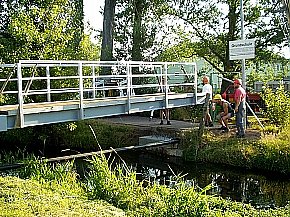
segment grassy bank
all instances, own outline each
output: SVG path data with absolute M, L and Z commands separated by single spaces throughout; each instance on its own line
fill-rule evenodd
M 136 173 L 123 165 L 116 168 L 112 169 L 107 160 L 102 156 L 98 156 L 90 160 L 90 171 L 82 182 L 78 179 L 71 163 L 51 166 L 47 164 L 35 161 L 31 161 L 26 168 L 19 171 L 19 175 L 22 179 L 14 177 L 0 177 L 0 216 L 114 216 L 157 216 L 155 217 L 186 216 L 224 216 L 228 217 L 237 216 L 257 216 L 261 217 L 272 216 L 290 216 L 290 210 L 288 206 L 278 209 L 258 210 L 249 205 L 244 204 L 223 199 L 219 197 L 205 195 L 210 186 L 202 190 L 198 190 L 188 182 L 184 182 L 181 177 L 176 177 L 170 187 L 158 184 L 154 182 L 138 181 L 136 177 Z
M 290 216 L 290 211 L 288 207 L 277 209 L 261 210 L 257 210 L 251 206 L 237 202 L 233 202 L 217 197 L 204 194 L 209 187 L 200 191 L 190 184 L 183 181 L 181 177 L 176 177 L 175 181 L 171 183 L 170 187 L 153 183 L 149 183 L 145 181 L 141 182 L 136 179 L 136 174 L 124 166 L 112 171 L 106 160 L 101 157 L 96 157 L 92 162 L 92 169 L 88 179 L 90 196 L 94 199 L 103 199 L 124 210 L 130 216 L 162 216 L 166 217 L 173 216 L 226 216 L 230 217 L 235 216 Z
M 89 200 L 79 192 L 79 194 L 75 194 L 69 191 L 61 191 L 53 186 L 52 186 L 32 180 L 25 180 L 13 177 L 5 177 L 7 178 L 0 177 L 0 216 L 17 216 L 21 217 L 38 216 L 98 216 L 102 217 L 113 216 L 125 216 L 124 212 L 101 200 L 97 200 L 93 201 Z
M 206 131 L 201 139 L 196 137 L 197 133 L 195 132 L 187 133 L 184 145 L 186 147 L 184 152 L 186 160 L 196 161 L 218 163 L 254 169 L 268 170 L 290 174 L 290 129 L 289 127 L 278 134 L 274 133 L 260 134 L 262 136 L 250 137 L 242 139 L 238 139 L 232 134 L 222 134 L 215 132 Z M 253 132 L 260 133 L 257 130 L 251 131 Z
M 114 207 L 105 201 L 101 200 L 89 200 L 83 186 L 77 179 L 77 174 L 72 171 L 72 164 L 69 163 L 52 167 L 46 164 L 40 164 L 35 161 L 30 163 L 27 167 L 19 171 L 18 174 L 21 178 L 9 176 L 0 176 L 0 216 L 17 216 L 21 217 L 34 216 L 98 216 L 102 217 L 115 216 L 125 216 L 125 213 L 121 210 Z

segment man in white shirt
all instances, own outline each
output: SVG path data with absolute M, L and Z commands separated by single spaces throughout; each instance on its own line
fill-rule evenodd
M 212 87 L 209 83 L 209 78 L 208 76 L 204 76 L 202 82 L 203 80 L 203 84 L 202 93 L 208 94 L 207 93 L 211 94 L 210 95 L 210 99 L 209 97 L 210 102 L 212 99 Z M 208 106 L 205 120 L 205 126 L 213 127 L 211 126 L 213 126 L 212 119 L 209 112 L 210 106 Z

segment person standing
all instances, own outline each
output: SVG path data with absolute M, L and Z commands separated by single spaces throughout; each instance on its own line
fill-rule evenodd
M 245 113 L 245 108 L 246 92 L 242 86 L 241 85 L 241 81 L 240 79 L 236 79 L 235 81 L 234 79 L 234 86 L 235 90 L 234 94 L 235 106 L 236 122 L 237 132 L 237 136 L 238 138 L 242 138 L 245 137 L 244 121 L 243 121 Z
M 208 92 L 210 96 L 209 99 L 211 102 L 212 98 L 212 87 L 210 83 L 209 82 L 209 78 L 208 76 L 204 76 L 202 82 L 203 80 L 203 84 L 202 93 L 207 94 Z M 211 105 L 210 104 L 212 103 L 209 103 L 207 108 L 205 120 L 205 126 L 207 126 L 212 127 L 213 125 L 212 119 L 210 113 L 210 109 Z

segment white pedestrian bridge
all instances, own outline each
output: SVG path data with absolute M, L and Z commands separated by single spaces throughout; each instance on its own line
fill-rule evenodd
M 204 103 L 205 95 L 197 92 L 197 70 L 196 63 L 158 62 L 112 61 L 107 62 L 101 61 L 67 61 L 45 60 L 22 60 L 14 64 L 0 64 L 0 131 L 6 131 L 10 129 L 39 125 L 72 121 L 109 116 L 157 110 L 167 108 L 171 108 L 196 105 Z

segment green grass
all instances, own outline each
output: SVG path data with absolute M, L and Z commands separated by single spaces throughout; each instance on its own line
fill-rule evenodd
M 277 135 L 268 134 L 263 136 L 259 139 L 237 139 L 233 137 L 221 136 L 216 136 L 211 132 L 207 132 L 203 135 L 202 140 L 198 140 L 196 136 L 196 132 L 191 132 L 186 135 L 185 144 L 186 150 L 184 151 L 186 160 L 196 161 L 218 163 L 248 168 L 259 169 L 279 172 L 290 174 L 290 137 L 289 135 L 290 129 L 286 128 Z
M 0 177 L 0 216 L 52 216 L 98 216 L 102 217 L 113 216 L 125 216 L 125 213 L 121 210 L 114 207 L 108 203 L 102 200 L 89 200 L 87 194 L 84 190 L 83 184 L 79 181 L 78 176 L 74 171 L 73 167 L 73 163 L 54 164 L 50 165 L 44 162 L 40 162 L 35 159 L 26 160 L 27 166 L 15 172 L 21 178 L 9 176 L 4 176 Z
M 154 182 L 141 181 L 137 180 L 135 172 L 130 169 L 125 165 L 120 165 L 113 169 L 104 156 L 96 156 L 90 161 L 90 172 L 86 175 L 86 179 L 81 182 L 74 170 L 73 163 L 53 164 L 49 164 L 35 160 L 27 161 L 28 165 L 19 171 L 20 178 L 8 176 L 6 177 L 0 177 L 0 216 L 101 216 L 142 216 L 147 217 L 151 216 L 166 217 L 184 216 L 188 217 L 193 216 L 213 216 L 227 217 L 238 216 L 257 216 L 261 217 L 272 216 L 290 216 L 290 211 L 288 206 L 278 209 L 258 210 L 250 205 L 234 202 L 217 197 L 206 195 L 206 191 L 211 187 L 209 186 L 202 190 L 198 190 L 187 182 L 184 182 L 180 176 L 175 177 L 170 186 L 160 185 Z
M 92 169 L 88 179 L 88 190 L 92 199 L 103 199 L 124 210 L 128 216 L 162 216 L 167 217 L 184 216 L 188 217 L 193 216 L 224 216 L 228 217 L 237 216 L 290 216 L 290 211 L 288 207 L 277 209 L 261 210 L 257 210 L 251 206 L 244 204 L 223 199 L 219 197 L 211 196 L 205 194 L 206 190 L 210 188 L 209 186 L 201 191 L 198 191 L 192 186 L 183 181 L 181 177 L 176 177 L 176 181 L 170 187 L 154 183 L 148 183 L 144 181 L 137 181 L 136 174 L 124 166 L 113 170 L 104 157 L 96 157 L 91 161 Z
M 68 191 L 60 191 L 53 186 L 37 182 L 36 180 L 25 180 L 14 177 L 0 177 L 0 216 L 17 216 L 21 217 L 38 216 L 98 216 L 102 217 L 113 216 L 125 216 L 124 212 L 112 206 L 106 202 L 99 200 L 91 201 L 81 194 L 75 194 Z

